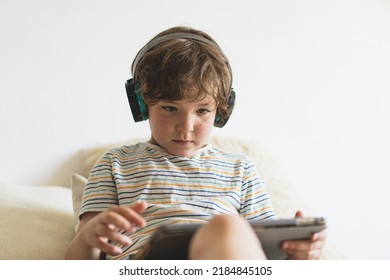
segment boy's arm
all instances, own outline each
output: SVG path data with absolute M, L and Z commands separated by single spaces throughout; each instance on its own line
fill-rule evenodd
M 82 238 L 80 232 L 87 222 L 99 214 L 99 212 L 90 212 L 84 214 L 81 219 L 80 222 L 77 233 L 69 245 L 65 255 L 65 259 L 86 259 L 84 260 L 93 259 L 99 259 L 100 251 L 98 248 L 94 248 L 85 243 Z

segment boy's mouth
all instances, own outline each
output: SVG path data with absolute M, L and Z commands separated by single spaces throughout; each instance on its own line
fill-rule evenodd
M 187 140 L 173 140 L 174 143 L 180 145 L 184 146 L 189 145 L 190 145 L 195 141 Z

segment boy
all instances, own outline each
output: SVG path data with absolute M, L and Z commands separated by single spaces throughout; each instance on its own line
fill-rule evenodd
M 159 34 L 140 50 L 133 63 L 132 70 L 134 79 L 128 81 L 126 87 L 130 104 L 135 121 L 149 119 L 151 137 L 148 142 L 130 146 L 118 147 L 107 152 L 96 163 L 90 175 L 83 197 L 83 202 L 80 213 L 81 220 L 78 232 L 68 248 L 66 258 L 77 259 L 96 259 L 103 255 L 108 258 L 119 259 L 132 258 L 142 247 L 156 229 L 163 224 L 188 223 L 204 223 L 191 240 L 188 259 L 266 259 L 261 246 L 247 220 L 276 218 L 262 180 L 257 174 L 253 164 L 248 158 L 206 145 L 213 126 L 221 127 L 227 122 L 234 106 L 235 93 L 232 89 L 232 73 L 227 59 L 215 41 L 208 35 L 198 30 L 182 27 L 174 27 Z M 315 233 L 310 241 L 286 241 L 282 247 L 292 259 L 315 259 L 320 257 L 326 232 Z

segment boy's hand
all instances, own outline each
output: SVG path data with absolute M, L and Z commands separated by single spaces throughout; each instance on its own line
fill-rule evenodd
M 88 244 L 92 248 L 97 248 L 104 252 L 113 255 L 117 255 L 123 252 L 119 247 L 113 245 L 108 241 L 115 241 L 125 245 L 131 245 L 132 241 L 127 235 L 120 233 L 124 231 L 133 232 L 138 227 L 142 227 L 146 225 L 145 220 L 139 214 L 147 208 L 147 204 L 143 202 L 139 202 L 131 207 L 117 206 L 106 210 L 96 215 L 85 223 L 79 233 L 81 238 L 84 240 L 84 244 Z
M 288 254 L 288 259 L 312 260 L 321 258 L 324 245 L 327 235 L 325 230 L 321 231 L 322 232 L 313 233 L 310 240 L 294 240 L 284 241 L 281 245 L 282 250 Z M 301 211 L 297 211 L 295 217 L 300 218 L 304 217 Z

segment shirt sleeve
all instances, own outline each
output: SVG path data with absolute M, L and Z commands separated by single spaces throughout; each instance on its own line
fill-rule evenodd
M 80 216 L 87 212 L 100 212 L 111 207 L 118 205 L 118 197 L 117 190 L 115 182 L 112 171 L 112 160 L 113 156 L 111 152 L 107 152 L 98 159 L 93 168 L 91 172 L 84 190 L 83 194 L 82 205 L 80 211 Z
M 242 185 L 240 214 L 246 219 L 249 220 L 257 220 L 272 219 L 276 218 L 272 205 L 272 204 L 266 189 L 264 180 L 259 176 L 254 165 L 252 161 L 248 161 L 245 167 Z

